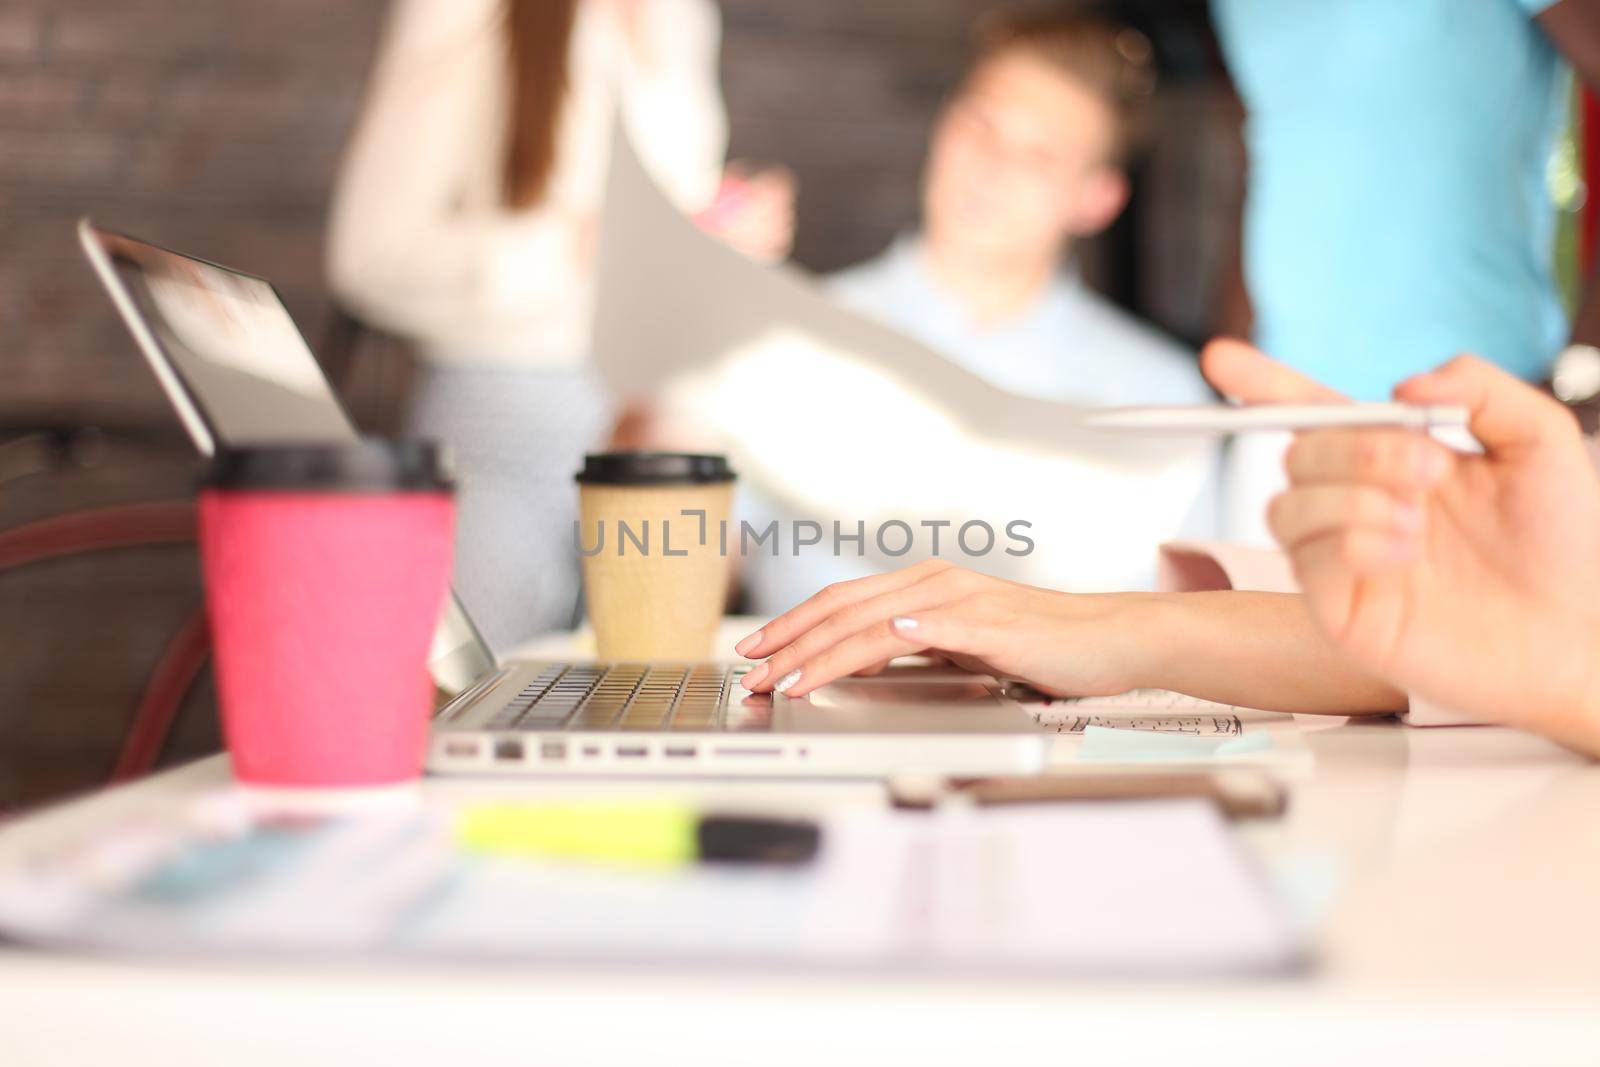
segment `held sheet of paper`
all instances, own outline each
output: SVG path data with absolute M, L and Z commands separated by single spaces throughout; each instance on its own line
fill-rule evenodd
M 102 828 L 90 839 L 62 842 L 0 870 L 0 935 L 44 946 L 169 954 L 353 953 L 421 957 L 791 964 L 821 966 L 1016 969 L 1101 975 L 1276 974 L 1305 962 L 1304 936 L 1209 804 L 1188 800 L 1030 806 L 999 810 L 948 809 L 934 814 L 872 810 L 829 816 L 822 855 L 811 867 L 635 870 L 463 855 L 454 844 L 448 810 L 287 826 L 229 816 L 232 794 L 216 794 L 166 823 Z

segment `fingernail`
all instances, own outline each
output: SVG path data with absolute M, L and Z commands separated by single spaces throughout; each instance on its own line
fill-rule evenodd
M 741 683 L 747 690 L 753 691 L 755 686 L 759 684 L 770 672 L 770 665 L 766 663 L 761 663 L 742 676 Z
M 785 693 L 799 681 L 801 676 L 801 671 L 799 668 L 792 670 L 781 678 L 774 687 L 775 691 L 779 693 Z
M 917 628 L 919 624 L 916 618 L 905 616 L 897 616 L 891 619 L 891 626 L 896 630 L 913 630 Z
M 739 641 L 735 646 L 735 652 L 739 655 L 743 656 L 747 655 L 748 651 L 756 646 L 759 642 L 762 636 L 762 631 L 758 630 Z
M 1418 473 L 1425 484 L 1433 484 L 1442 479 L 1448 472 L 1450 465 L 1450 457 L 1438 447 L 1424 447 L 1421 452 L 1418 463 Z
M 1423 511 L 1416 503 L 1404 502 L 1396 505 L 1393 516 L 1393 522 L 1395 527 L 1403 533 L 1415 533 L 1421 529 L 1423 520 Z

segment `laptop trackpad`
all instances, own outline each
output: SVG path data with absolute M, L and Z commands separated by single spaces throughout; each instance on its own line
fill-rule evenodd
M 1001 696 L 995 679 L 952 671 L 926 672 L 919 675 L 896 670 L 873 678 L 846 678 L 823 686 L 804 697 L 790 701 L 780 699 L 775 709 L 784 728 L 802 732 L 835 733 L 1018 733 L 1037 734 L 1038 727 L 1022 708 Z
M 992 680 L 970 676 L 949 675 L 941 678 L 905 679 L 876 677 L 872 678 L 846 678 L 825 685 L 809 694 L 808 699 L 813 706 L 836 708 L 881 707 L 888 705 L 995 704 L 997 695 Z

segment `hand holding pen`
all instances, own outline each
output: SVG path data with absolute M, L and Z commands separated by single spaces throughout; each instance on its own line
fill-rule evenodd
M 1321 429 L 1300 433 L 1285 459 L 1291 488 L 1272 501 L 1269 523 L 1288 554 L 1316 622 L 1346 655 L 1414 695 L 1492 721 L 1534 728 L 1587 751 L 1600 751 L 1600 689 L 1589 667 L 1600 636 L 1600 477 L 1574 417 L 1559 403 L 1479 358 L 1461 357 L 1396 387 L 1396 401 L 1429 409 L 1443 405 L 1463 408 L 1483 454 L 1456 452 L 1416 432 L 1397 429 Z M 1243 344 L 1224 341 L 1207 346 L 1202 365 L 1214 387 L 1248 402 L 1325 403 L 1338 396 Z

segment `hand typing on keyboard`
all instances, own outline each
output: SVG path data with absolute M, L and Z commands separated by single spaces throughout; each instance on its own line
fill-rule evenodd
M 1320 636 L 1300 597 L 1290 594 L 1243 592 L 1076 594 L 1029 586 L 974 572 L 935 558 L 897 571 L 831 585 L 738 643 L 736 653 L 760 661 L 743 679 L 750 691 L 801 697 L 845 675 L 879 673 L 896 657 L 923 654 L 941 658 L 970 671 L 1021 681 L 1047 696 L 1115 698 L 1132 690 L 1160 689 L 1199 694 L 1223 704 L 1344 715 L 1365 712 L 1391 712 L 1404 708 L 1404 695 L 1350 665 Z

